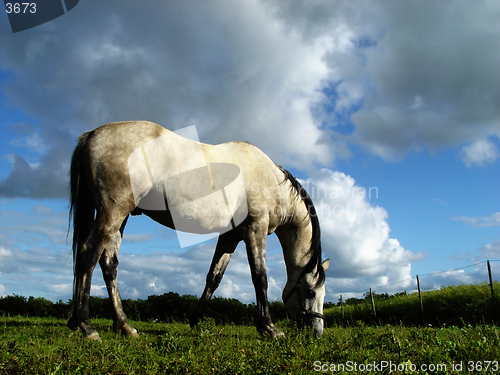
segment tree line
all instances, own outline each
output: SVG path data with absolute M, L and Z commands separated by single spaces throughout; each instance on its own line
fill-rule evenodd
M 123 306 L 128 318 L 132 320 L 174 322 L 188 322 L 190 315 L 194 310 L 198 302 L 198 297 L 191 295 L 182 295 L 172 292 L 161 295 L 152 295 L 145 299 L 123 299 Z M 18 315 L 34 317 L 54 317 L 62 319 L 68 318 L 71 312 L 71 301 L 65 302 L 61 300 L 53 302 L 42 297 L 27 297 L 16 295 L 0 297 L 0 315 Z M 257 309 L 255 303 L 245 304 L 236 299 L 217 297 L 213 297 L 208 305 L 205 316 L 214 319 L 216 323 L 221 324 L 254 325 L 254 320 L 257 315 Z M 90 317 L 112 319 L 112 307 L 109 298 L 90 296 Z M 286 309 L 283 303 L 277 301 L 269 303 L 272 317 L 277 321 L 286 319 L 287 315 Z
M 328 302 L 324 304 L 325 321 L 327 326 L 368 324 L 402 324 L 406 326 L 421 325 L 450 325 L 492 323 L 500 322 L 500 283 L 494 281 L 494 300 L 490 292 L 490 285 L 486 283 L 445 287 L 439 290 L 425 291 L 420 301 L 418 294 L 403 292 L 390 295 L 386 293 L 369 295 L 367 292 L 362 298 L 349 298 L 338 303 Z M 187 323 L 198 302 L 198 297 L 171 292 L 161 295 L 152 295 L 144 299 L 133 300 L 127 299 L 123 300 L 124 309 L 130 320 L 173 322 Z M 67 320 L 71 312 L 71 301 L 65 302 L 61 301 L 53 302 L 41 297 L 25 297 L 17 295 L 0 297 L 0 315 L 18 315 L 34 317 L 54 317 Z M 245 304 L 236 299 L 213 297 L 208 305 L 205 316 L 213 319 L 218 324 L 231 324 L 252 326 L 257 315 L 256 303 Z M 90 310 L 91 318 L 99 318 L 112 319 L 112 310 L 109 298 L 90 296 Z M 274 321 L 287 319 L 287 309 L 281 301 L 270 302 L 270 309 Z

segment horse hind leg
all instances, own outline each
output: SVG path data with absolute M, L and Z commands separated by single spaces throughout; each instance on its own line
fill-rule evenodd
M 68 326 L 74 330 L 80 328 L 84 336 L 90 339 L 96 340 L 100 340 L 99 336 L 97 332 L 90 323 L 89 314 L 89 304 L 92 276 L 94 269 L 105 250 L 113 243 L 114 233 L 118 232 L 119 224 L 117 225 L 110 215 L 101 211 L 97 216 L 95 220 L 85 243 L 78 247 L 75 262 L 75 273 L 73 303 L 73 312 L 71 317 L 68 322 Z
M 85 243 L 78 248 L 75 260 L 75 270 L 73 300 L 73 311 L 67 326 L 73 330 L 80 328 L 85 337 L 96 340 L 100 340 L 99 335 L 90 323 L 89 314 L 89 306 L 91 283 L 93 271 L 104 249 L 100 244 L 100 234 L 97 226 L 95 222 Z
M 99 261 L 99 263 L 103 273 L 103 277 L 108 291 L 109 297 L 113 307 L 114 313 L 113 322 L 114 320 L 113 328 L 114 332 L 118 334 L 121 333 L 128 336 L 137 337 L 137 330 L 131 327 L 124 311 L 117 283 L 118 254 L 124 229 L 128 216 L 122 224 L 120 231 L 114 234 L 108 246 L 104 251 Z

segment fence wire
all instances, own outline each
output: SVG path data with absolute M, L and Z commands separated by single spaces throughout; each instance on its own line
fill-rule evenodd
M 490 259 L 456 268 L 417 275 L 397 281 L 361 290 L 355 293 L 345 293 L 349 295 L 358 295 L 363 294 L 363 298 L 350 297 L 345 301 L 342 294 L 337 294 L 341 297 L 336 305 L 340 310 L 330 310 L 326 317 L 329 324 L 357 324 L 361 322 L 372 324 L 403 323 L 412 325 L 416 324 L 435 325 L 450 325 L 493 322 L 495 324 L 500 321 L 497 304 L 500 308 L 500 298 L 498 286 L 494 286 L 494 281 L 491 263 L 500 262 L 500 259 Z M 457 284 L 452 282 L 447 285 L 436 286 L 428 289 L 421 289 L 422 278 L 464 270 L 472 267 L 476 268 L 473 273 L 457 273 L 458 278 L 475 278 L 469 282 L 460 282 L 460 286 L 450 292 L 441 295 L 438 290 Z M 409 280 L 416 280 L 415 287 L 408 295 L 407 290 L 394 293 L 379 293 L 384 289 L 402 283 L 409 287 Z M 399 300 L 392 298 L 401 296 L 405 299 Z M 411 297 L 418 291 L 418 298 Z M 498 266 L 494 271 L 499 272 Z M 347 309 L 345 317 L 343 311 Z M 483 289 L 484 285 L 488 289 Z M 377 310 L 381 307 L 381 311 Z
M 500 262 L 500 259 L 490 259 L 460 267 L 446 270 L 432 272 L 430 273 L 420 274 L 407 278 L 397 281 L 381 285 L 375 286 L 368 288 L 355 292 L 344 293 L 347 294 L 352 294 L 357 295 L 366 293 L 370 291 L 370 289 L 374 292 L 382 289 L 412 280 L 416 280 L 417 276 L 421 278 L 423 277 L 430 276 L 452 272 L 461 270 L 477 266 L 482 264 L 486 265 L 488 261 L 491 262 Z M 483 280 L 487 282 L 489 280 Z M 337 294 L 343 294 L 342 292 Z

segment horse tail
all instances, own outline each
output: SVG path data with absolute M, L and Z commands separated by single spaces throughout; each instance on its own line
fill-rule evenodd
M 70 203 L 69 220 L 73 222 L 73 242 L 72 246 L 73 252 L 73 263 L 76 267 L 76 259 L 79 250 L 88 237 L 90 233 L 94 220 L 95 212 L 95 203 L 88 185 L 85 180 L 84 175 L 84 166 L 83 159 L 86 153 L 86 145 L 91 132 L 86 132 L 80 136 L 79 141 L 74 151 L 71 162 L 70 179 Z

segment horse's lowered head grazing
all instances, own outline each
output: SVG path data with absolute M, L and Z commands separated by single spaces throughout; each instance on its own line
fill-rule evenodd
M 329 259 L 327 259 L 310 272 L 303 273 L 295 284 L 290 286 L 288 283 L 283 292 L 283 300 L 288 310 L 291 319 L 295 320 L 300 328 L 306 326 L 314 329 L 316 337 L 322 337 L 324 327 L 323 306 L 325 295 L 325 279 L 324 272 L 329 268 Z
M 322 336 L 324 326 L 323 307 L 325 295 L 325 272 L 329 266 L 329 258 L 322 262 L 321 235 L 318 217 L 312 200 L 306 191 L 296 179 L 287 170 L 281 169 L 290 185 L 291 202 L 295 199 L 297 204 L 293 213 L 294 218 L 292 227 L 285 226 L 278 228 L 276 232 L 284 248 L 294 248 L 294 251 L 284 253 L 287 266 L 288 279 L 282 294 L 283 301 L 288 310 L 290 318 L 296 321 L 299 327 L 307 326 L 314 329 L 317 337 Z M 288 232 L 285 236 L 282 232 Z

